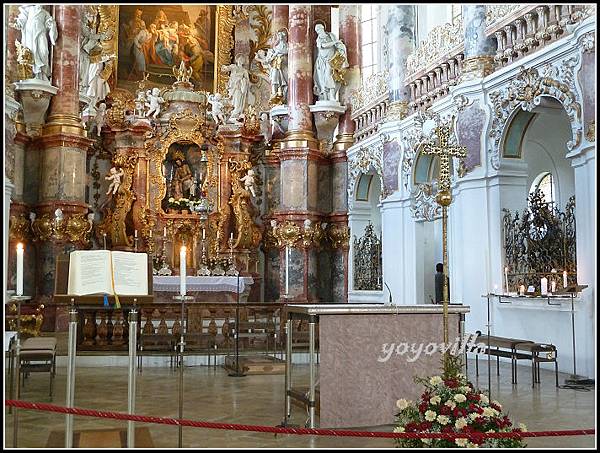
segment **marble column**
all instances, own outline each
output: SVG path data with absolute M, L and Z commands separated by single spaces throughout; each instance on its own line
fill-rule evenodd
M 17 71 L 16 50 L 15 40 L 22 41 L 20 37 L 22 32 L 10 26 L 6 26 L 6 68 L 8 79 L 7 83 L 12 82 L 17 80 L 17 76 L 16 71 Z M 7 23 L 10 24 L 14 23 L 19 13 L 19 5 L 10 5 L 5 7 L 7 10 Z
M 331 5 L 312 5 L 313 15 L 313 23 L 315 24 L 320 22 L 324 23 L 326 31 L 331 31 Z
M 338 133 L 334 148 L 335 152 L 341 151 L 345 152 L 354 142 L 353 136 L 355 128 L 355 124 L 351 117 L 352 113 L 351 108 L 352 108 L 350 98 L 353 91 L 359 89 L 361 84 L 361 76 L 360 72 L 361 62 L 361 42 L 359 22 L 359 5 L 340 4 L 340 38 L 346 45 L 349 67 L 345 75 L 347 85 L 342 87 L 341 92 L 341 96 L 342 104 L 346 106 L 346 111 L 340 118 Z
M 286 135 L 286 140 L 291 147 L 304 146 L 309 146 L 311 142 L 318 147 L 313 132 L 312 114 L 309 107 L 313 102 L 313 85 L 312 66 L 313 62 L 312 55 L 314 44 L 311 40 L 312 34 L 312 10 L 310 5 L 289 5 L 289 31 L 288 42 L 289 46 L 288 61 L 288 106 L 289 116 L 288 131 Z M 300 141 L 305 143 L 295 143 Z
M 494 68 L 494 61 L 493 57 L 496 51 L 497 44 L 494 39 L 486 37 L 485 31 L 486 25 L 485 21 L 486 9 L 486 5 L 466 4 L 462 6 L 462 12 L 464 28 L 464 41 L 465 45 L 464 58 L 465 58 L 462 69 L 462 80 L 479 77 L 484 77 L 493 72 Z
M 81 5 L 57 4 L 53 8 L 58 31 L 57 44 L 53 47 L 52 68 L 52 84 L 58 88 L 58 92 L 51 100 L 47 122 L 43 128 L 42 135 L 35 144 L 40 148 L 40 178 L 39 191 L 36 209 L 37 221 L 52 223 L 56 228 L 55 211 L 60 208 L 63 214 L 62 228 L 65 224 L 81 229 L 85 227 L 84 219 L 89 209 L 85 199 L 86 177 L 86 157 L 92 141 L 86 137 L 86 132 L 81 124 L 79 108 L 79 42 L 81 31 Z M 57 255 L 85 246 L 83 235 L 79 235 L 79 240 L 73 240 L 57 227 L 49 237 L 38 238 L 37 296 L 50 296 L 54 293 L 55 261 Z M 66 329 L 68 318 L 67 310 L 61 308 L 54 310 L 47 306 L 45 313 L 44 329 L 59 330 Z
M 288 29 L 289 11 L 289 5 L 272 5 L 272 11 L 271 34 L 272 36 L 276 34 L 276 32 L 282 29 Z
M 405 83 L 405 75 L 406 59 L 415 50 L 416 32 L 416 5 L 397 5 L 389 5 L 387 11 L 388 48 L 389 58 L 389 97 L 391 105 L 390 109 L 395 111 L 399 114 L 401 118 L 407 114 L 408 104 L 410 97 L 410 92 L 409 88 Z

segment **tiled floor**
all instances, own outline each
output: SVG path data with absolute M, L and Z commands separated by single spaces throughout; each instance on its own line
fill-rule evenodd
M 241 378 L 228 377 L 223 368 L 185 367 L 184 372 L 185 383 L 184 406 L 184 418 L 202 420 L 274 426 L 282 421 L 284 376 L 249 376 Z M 553 372 L 542 370 L 542 385 L 532 389 L 530 385 L 530 367 L 519 367 L 520 384 L 513 386 L 510 382 L 510 365 L 501 363 L 501 376 L 497 378 L 494 365 L 492 369 L 492 397 L 501 402 L 513 421 L 525 423 L 530 430 L 593 428 L 595 424 L 595 391 L 586 392 L 555 388 Z M 394 447 L 390 439 L 341 438 L 265 434 L 248 432 L 183 428 L 183 447 L 360 447 L 367 448 Z M 122 367 L 77 368 L 75 406 L 101 410 L 127 411 L 127 369 Z M 146 367 L 137 379 L 136 414 L 175 417 L 178 412 L 178 372 L 165 368 Z M 64 430 L 64 415 L 32 411 L 19 411 L 18 447 L 45 447 L 51 431 Z M 61 405 L 65 402 L 66 368 L 58 367 L 53 398 L 48 397 L 48 374 L 35 372 L 27 380 L 21 399 L 29 401 L 48 402 Z M 594 447 L 595 436 L 573 437 L 527 439 L 530 447 Z M 155 447 L 177 447 L 178 427 L 147 424 Z M 76 417 L 74 425 L 77 430 L 127 427 L 125 422 Z M 483 361 L 478 381 L 474 375 L 474 366 L 469 365 L 469 375 L 472 381 L 482 389 L 487 388 L 487 367 Z M 5 408 L 5 446 L 12 446 L 13 418 Z M 307 416 L 294 406 L 292 423 L 303 425 Z M 294 375 L 305 381 L 308 375 L 308 365 L 296 365 Z M 372 428 L 379 431 L 392 430 L 391 425 Z M 560 374 L 561 384 L 568 375 Z

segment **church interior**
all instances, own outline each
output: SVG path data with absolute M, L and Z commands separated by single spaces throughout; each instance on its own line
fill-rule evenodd
M 94 4 L 10 4 L 4 6 L 4 214 L 5 448 L 440 448 L 593 448 L 596 444 L 596 169 L 595 165 L 596 4 Z

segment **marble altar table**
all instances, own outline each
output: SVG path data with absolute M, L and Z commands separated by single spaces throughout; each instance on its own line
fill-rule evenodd
M 309 322 L 309 348 L 310 378 L 308 393 L 304 393 L 293 387 L 291 359 L 292 339 L 288 334 L 286 349 L 285 415 L 287 420 L 290 414 L 292 398 L 302 401 L 309 409 L 309 427 L 315 427 L 316 407 L 319 406 L 320 427 L 326 428 L 374 426 L 393 423 L 396 411 L 396 401 L 401 398 L 416 400 L 424 390 L 412 380 L 416 376 L 422 377 L 441 374 L 441 352 L 426 348 L 429 343 L 438 345 L 443 342 L 443 307 L 439 305 L 328 304 L 287 305 L 287 332 L 291 332 L 292 320 L 303 319 Z M 469 306 L 449 305 L 449 342 L 454 343 L 461 332 L 465 314 L 469 312 Z M 317 373 L 315 360 L 316 326 L 318 322 L 319 328 L 320 361 L 318 366 L 319 398 L 317 402 Z M 419 357 L 410 351 L 414 343 L 416 350 L 422 344 L 423 348 Z

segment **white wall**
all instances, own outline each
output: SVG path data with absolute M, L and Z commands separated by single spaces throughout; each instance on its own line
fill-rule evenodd
M 417 5 L 417 46 L 426 38 L 428 33 L 435 27 L 446 23 L 450 23 L 452 19 L 451 14 L 451 4 L 423 4 L 421 5 Z

